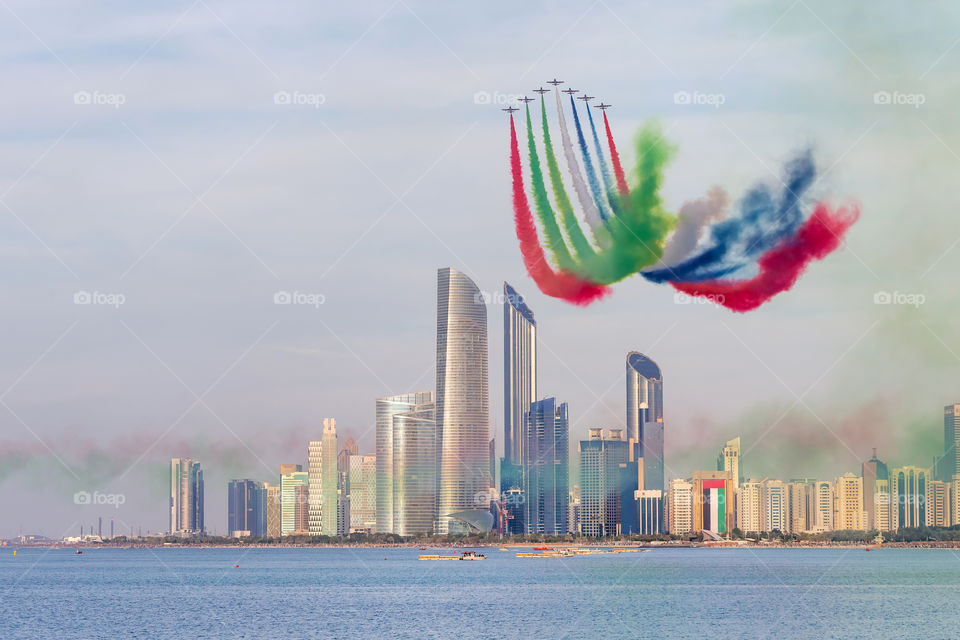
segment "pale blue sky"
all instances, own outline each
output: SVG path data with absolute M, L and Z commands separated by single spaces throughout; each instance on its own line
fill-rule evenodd
M 927 464 L 939 445 L 941 405 L 960 399 L 954 275 L 960 265 L 960 230 L 954 206 L 960 135 L 955 123 L 960 52 L 957 7 L 946 2 L 908 8 L 882 1 L 859 9 L 825 1 L 698 3 L 677 8 L 654 2 L 489 3 L 479 6 L 428 2 L 317 3 L 187 2 L 134 8 L 124 3 L 37 3 L 0 1 L 0 237 L 0 331 L 0 537 L 24 530 L 58 537 L 102 516 L 146 529 L 166 528 L 165 466 L 170 456 L 198 457 L 207 473 L 207 528 L 225 529 L 225 483 L 232 476 L 271 480 L 279 463 L 304 460 L 306 443 L 327 415 L 372 451 L 373 398 L 433 387 L 436 268 L 451 265 L 475 277 L 483 290 L 497 290 L 506 279 L 526 296 L 541 325 L 540 390 L 570 403 L 575 440 L 590 426 L 622 424 L 624 355 L 635 348 L 651 355 L 664 369 L 668 467 L 676 476 L 710 465 L 722 441 L 743 433 L 749 474 L 834 476 L 855 469 L 875 445 L 891 464 Z M 813 266 L 797 288 L 747 316 L 703 305 L 677 305 L 670 290 L 633 278 L 618 285 L 609 300 L 583 310 L 543 297 L 523 271 L 511 224 L 505 114 L 474 102 L 474 93 L 522 94 L 556 75 L 616 106 L 609 113 L 627 165 L 633 132 L 644 119 L 658 117 L 678 149 L 663 191 L 672 209 L 719 183 L 736 196 L 801 144 L 812 144 L 822 171 L 819 195 L 859 198 L 864 210 L 846 249 Z M 489 307 L 492 434 L 501 435 L 501 308 Z M 128 500 L 116 513 L 72 504 L 75 491 L 123 492 Z M 273 305 L 278 289 L 325 295 L 321 308 Z M 873 305 L 875 291 L 923 293 L 921 308 Z M 676 105 L 672 94 L 682 90 L 724 94 L 722 107 Z M 72 303 L 79 290 L 123 294 L 121 308 Z M 276 91 L 325 96 L 322 107 L 274 104 Z M 923 95 L 922 106 L 874 104 L 876 91 Z M 124 104 L 74 104 L 74 93 L 109 102 L 119 94 Z

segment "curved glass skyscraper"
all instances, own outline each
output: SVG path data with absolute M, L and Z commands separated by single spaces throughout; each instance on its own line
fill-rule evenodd
M 466 531 L 461 518 L 453 518 L 454 514 L 488 507 L 478 503 L 477 496 L 487 493 L 490 485 L 489 472 L 489 420 L 487 318 L 485 302 L 476 284 L 464 274 L 452 268 L 438 269 L 436 357 L 436 420 L 438 439 L 438 534 Z
M 537 370 L 536 325 L 534 315 L 522 298 L 506 281 L 504 288 L 504 460 L 511 465 L 522 465 L 524 458 L 523 420 L 531 405 L 537 398 Z
M 627 431 L 630 459 L 641 461 L 642 467 L 638 471 L 638 484 L 639 489 L 664 491 L 664 435 L 662 390 L 663 380 L 660 368 L 652 359 L 638 352 L 632 352 L 627 355 L 626 367 L 627 379 L 626 383 Z M 662 513 L 657 521 L 663 523 Z

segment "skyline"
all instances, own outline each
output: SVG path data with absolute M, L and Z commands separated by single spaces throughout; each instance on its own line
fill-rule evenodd
M 2 509 L 49 533 L 86 514 L 70 502 L 76 490 L 125 492 L 124 510 L 146 529 L 165 526 L 150 506 L 163 499 L 170 455 L 192 456 L 211 468 L 209 520 L 218 523 L 227 476 L 252 477 L 297 453 L 328 414 L 371 452 L 371 399 L 427 387 L 432 373 L 432 273 L 437 264 L 452 264 L 493 294 L 505 280 L 524 292 L 543 323 L 539 356 L 543 388 L 571 405 L 571 438 L 623 416 L 621 358 L 629 349 L 651 354 L 671 374 L 664 400 L 675 435 L 667 440 L 667 459 L 709 460 L 714 448 L 695 445 L 744 435 L 753 456 L 783 466 L 787 450 L 817 469 L 854 468 L 873 448 L 902 452 L 903 464 L 923 464 L 943 430 L 936 408 L 955 400 L 960 348 L 950 277 L 960 264 L 948 198 L 960 140 L 952 126 L 956 7 L 940 8 L 940 20 L 814 2 L 723 14 L 663 6 L 653 30 L 643 8 L 615 2 L 540 13 L 512 5 L 510 26 L 480 16 L 467 33 L 444 9 L 417 2 L 338 8 L 342 32 L 330 33 L 317 9 L 305 5 L 290 14 L 259 8 L 174 4 L 142 17 L 15 3 L 9 5 L 34 34 L 12 19 L 0 26 L 11 74 L 0 160 L 5 208 L 0 211 L 6 309 L 0 375 Z M 672 294 L 631 279 L 586 313 L 542 297 L 525 274 L 511 235 L 501 96 L 558 74 L 614 105 L 608 112 L 624 151 L 641 120 L 657 114 L 683 150 L 667 169 L 664 194 L 672 211 L 715 183 L 742 185 L 774 166 L 784 150 L 813 139 L 831 192 L 861 194 L 864 215 L 841 250 L 754 318 L 739 318 L 702 304 L 679 307 Z M 79 291 L 123 294 L 121 307 L 73 304 Z M 324 105 L 276 105 L 276 91 L 324 94 Z M 76 104 L 77 91 L 122 92 L 123 105 Z M 877 91 L 924 94 L 919 107 L 874 103 Z M 677 91 L 724 94 L 721 106 L 677 104 Z M 323 295 L 323 304 L 274 305 L 274 295 L 281 291 Z M 879 292 L 923 294 L 923 305 L 873 303 Z M 490 434 L 502 433 L 500 387 L 491 386 Z M 603 61 L 583 59 L 581 46 L 603 51 Z M 923 211 L 925 224 L 907 224 L 905 212 Z M 489 371 L 501 370 L 500 350 L 491 349 Z M 40 486 L 29 471 L 39 464 L 49 473 Z M 489 46 L 500 37 L 511 38 L 509 51 Z M 5 522 L 0 535 L 13 535 L 20 522 Z M 303 60 L 316 60 L 319 70 L 303 71 Z M 280 39 L 260 32 L 268 23 Z

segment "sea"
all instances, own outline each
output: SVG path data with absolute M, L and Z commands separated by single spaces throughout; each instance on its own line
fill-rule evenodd
M 0 639 L 181 639 L 482 638 L 486 639 L 791 638 L 960 638 L 960 552 L 943 549 L 763 549 L 657 548 L 648 553 L 604 554 L 565 558 L 518 558 L 515 553 L 529 549 L 476 549 L 488 558 L 479 562 L 417 560 L 420 553 L 449 553 L 450 549 L 423 551 L 407 548 L 169 548 L 149 549 L 89 548 L 79 555 L 72 549 L 12 548 L 0 548 Z

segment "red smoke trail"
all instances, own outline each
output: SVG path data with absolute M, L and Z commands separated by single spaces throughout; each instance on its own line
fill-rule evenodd
M 604 110 L 603 115 L 605 128 L 611 155 L 611 158 L 615 173 L 619 192 L 621 196 L 625 196 L 629 195 L 629 188 L 626 179 L 615 144 L 607 117 Z
M 554 271 L 549 264 L 539 242 L 538 234 L 529 206 L 524 187 L 518 142 L 512 112 L 510 116 L 511 138 L 511 165 L 513 184 L 513 201 L 516 231 L 526 269 L 543 293 L 549 296 L 563 299 L 578 305 L 586 305 L 606 295 L 609 289 L 578 278 L 570 273 Z
M 859 207 L 855 204 L 832 213 L 825 203 L 819 203 L 814 212 L 792 238 L 763 255 L 758 262 L 760 269 L 759 274 L 750 280 L 731 282 L 719 280 L 708 282 L 676 282 L 670 283 L 678 290 L 693 296 L 705 297 L 732 310 L 740 313 L 751 310 L 763 304 L 777 294 L 791 288 L 812 261 L 822 259 L 838 247 L 848 229 L 855 223 L 859 216 Z

